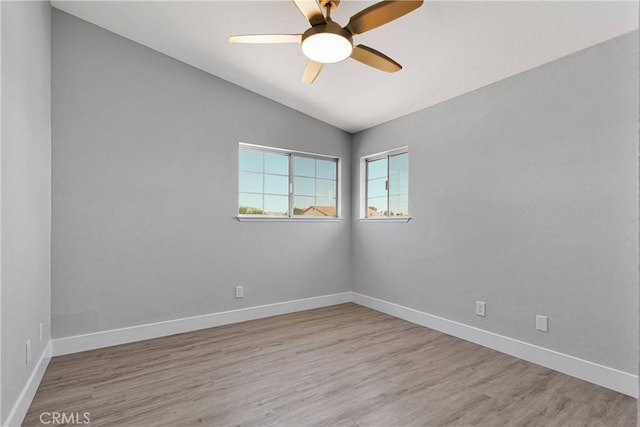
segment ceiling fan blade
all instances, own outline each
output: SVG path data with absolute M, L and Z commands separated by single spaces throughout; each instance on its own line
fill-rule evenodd
M 304 83 L 311 84 L 313 83 L 323 68 L 324 64 L 310 60 L 309 60 L 307 64 L 303 73 L 302 80 Z
M 362 45 L 356 45 L 354 48 L 350 57 L 364 64 L 383 71 L 389 72 L 389 73 L 398 71 L 402 69 L 402 66 L 389 57 L 378 51 L 369 47 Z
M 391 0 L 389 1 L 383 1 L 373 5 L 352 16 L 349 22 L 345 28 L 354 35 L 363 33 L 383 25 L 405 15 L 423 5 L 423 0 Z
M 263 34 L 261 35 L 244 35 L 232 36 L 227 40 L 231 43 L 253 43 L 257 44 L 278 43 L 294 43 L 301 44 L 301 34 Z
M 312 26 L 326 23 L 322 10 L 316 0 L 293 0 L 293 2 L 299 10 L 307 19 L 311 24 Z

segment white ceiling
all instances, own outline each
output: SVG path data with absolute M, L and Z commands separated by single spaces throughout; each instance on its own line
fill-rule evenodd
M 306 61 L 298 45 L 248 45 L 227 43 L 228 36 L 236 34 L 277 33 L 303 33 L 310 25 L 289 0 L 239 1 L 64 1 L 52 0 L 53 6 L 76 16 L 349 132 L 355 132 L 430 106 L 524 71 L 638 28 L 638 2 L 533 1 L 517 2 L 433 2 L 427 0 L 421 8 L 389 24 L 355 37 L 354 41 L 380 50 L 403 65 L 404 69 L 393 75 L 370 68 L 350 59 L 339 64 L 328 64 L 313 85 L 303 84 L 300 80 Z M 353 0 L 343 0 L 331 17 L 344 26 L 351 15 L 376 2 Z

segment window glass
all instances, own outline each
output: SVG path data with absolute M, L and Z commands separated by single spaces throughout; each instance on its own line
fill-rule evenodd
M 263 153 L 259 151 L 251 150 L 241 150 L 239 158 L 240 160 L 239 165 L 241 171 L 263 172 Z
M 285 154 L 266 152 L 250 149 L 240 149 L 239 154 L 239 214 L 248 215 L 288 215 L 288 170 L 289 156 Z
M 337 205 L 336 189 L 337 181 L 337 161 L 333 159 L 329 160 L 293 155 L 294 167 L 294 183 L 293 187 L 294 205 L 293 214 L 297 216 L 321 216 L 336 217 Z
M 366 169 L 366 202 L 365 217 L 376 217 L 409 216 L 408 201 L 408 153 L 391 154 L 380 158 L 379 157 L 371 160 L 365 159 Z
M 243 215 L 252 215 L 337 217 L 337 172 L 338 160 L 334 158 L 317 157 L 312 155 L 252 146 L 248 149 L 245 144 L 240 144 L 239 157 L 239 203 L 238 214 Z
M 240 192 L 245 193 L 262 193 L 264 184 L 264 176 L 265 175 L 251 172 L 246 172 L 240 171 L 240 180 L 239 184 Z
M 294 179 L 294 183 L 295 195 L 315 196 L 315 179 L 311 178 L 307 178 L 295 176 Z
M 374 179 L 368 181 L 368 194 L 369 198 L 386 197 L 387 195 L 387 188 L 386 190 L 387 182 L 387 177 L 383 177 Z
M 304 215 L 310 213 L 310 208 L 314 205 L 315 201 L 315 197 L 303 196 L 294 196 L 294 212 L 293 210 L 294 215 Z
M 264 193 L 267 194 L 288 195 L 288 176 L 272 175 L 264 174 Z
M 316 179 L 316 197 L 321 197 L 329 199 L 335 199 L 336 195 L 336 181 L 332 180 L 322 179 Z
M 276 174 L 281 175 L 288 176 L 289 163 L 289 159 L 288 155 L 279 154 L 271 153 L 264 153 L 264 159 L 265 173 L 272 174 Z
M 388 173 L 388 160 L 386 157 L 378 160 L 368 161 L 368 179 L 386 178 Z
M 294 156 L 294 175 L 296 176 L 315 177 L 315 163 L 316 163 L 315 159 L 301 156 Z
M 332 160 L 331 161 L 327 160 L 316 160 L 316 176 L 319 178 L 334 180 L 336 179 L 336 162 Z
M 264 215 L 264 203 L 262 194 L 256 194 L 240 193 L 239 199 L 239 214 L 248 215 Z
M 266 195 L 264 197 L 264 208 L 265 214 L 270 215 L 279 215 L 284 216 L 288 214 L 288 196 Z

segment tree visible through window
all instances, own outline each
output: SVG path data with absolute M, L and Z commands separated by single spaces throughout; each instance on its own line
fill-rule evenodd
M 408 201 L 408 152 L 378 156 L 366 160 L 366 217 L 378 217 L 409 216 Z
M 285 216 L 289 217 L 296 216 L 337 217 L 337 173 L 338 159 L 290 151 L 279 150 L 241 144 L 239 151 L 239 215 Z

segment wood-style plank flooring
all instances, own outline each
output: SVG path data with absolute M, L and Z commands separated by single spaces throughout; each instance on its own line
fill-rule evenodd
M 42 412 L 89 413 L 92 426 L 432 426 L 636 426 L 636 400 L 632 398 L 477 345 L 353 304 L 339 305 L 53 358 L 23 424 L 37 427 Z

